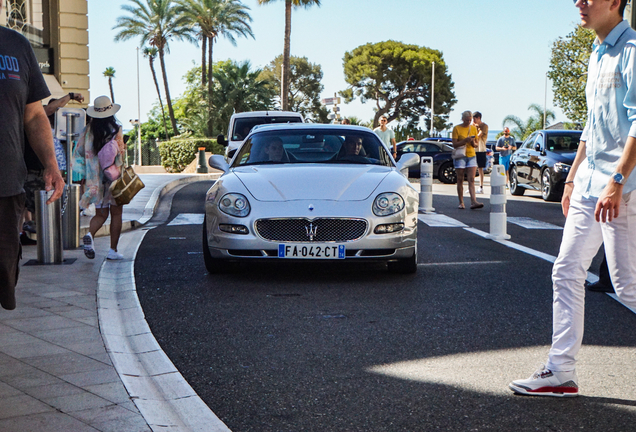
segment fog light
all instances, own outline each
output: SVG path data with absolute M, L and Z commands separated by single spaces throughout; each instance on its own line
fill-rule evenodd
M 219 229 L 224 232 L 234 234 L 249 234 L 249 232 L 248 228 L 242 225 L 220 224 L 219 225 Z
M 374 232 L 376 234 L 384 234 L 398 232 L 403 230 L 404 228 L 404 224 L 402 223 L 396 223 L 392 224 L 387 224 L 379 225 L 375 227 Z

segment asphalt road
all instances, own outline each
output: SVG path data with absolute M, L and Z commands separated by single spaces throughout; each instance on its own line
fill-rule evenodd
M 586 309 L 586 333 L 578 369 L 582 396 L 573 399 L 533 398 L 513 395 L 507 388 L 508 381 L 529 376 L 545 359 L 551 336 L 551 263 L 492 241 L 461 228 L 435 228 L 419 223 L 419 268 L 416 275 L 392 275 L 381 264 L 301 263 L 274 263 L 243 265 L 230 274 L 211 276 L 206 273 L 201 252 L 201 225 L 168 226 L 158 219 L 158 226 L 148 232 L 136 258 L 135 273 L 140 301 L 153 332 L 163 349 L 204 401 L 235 432 L 264 431 L 625 431 L 636 430 L 636 315 L 605 294 L 588 293 Z M 557 255 L 561 230 L 532 230 L 508 224 L 511 241 L 551 255 Z M 559 206 L 537 200 L 508 203 L 508 216 L 527 217 L 561 226 L 564 221 Z M 436 211 L 480 230 L 488 232 L 488 205 L 479 211 L 459 210 L 453 196 L 435 196 Z M 168 221 L 183 213 L 203 213 L 203 196 L 211 183 L 196 183 L 176 192 Z

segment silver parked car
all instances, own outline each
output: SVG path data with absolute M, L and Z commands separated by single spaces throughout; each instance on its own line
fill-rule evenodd
M 400 171 L 420 162 L 417 155 L 405 155 L 397 165 L 385 146 L 373 132 L 366 128 L 354 126 L 299 124 L 285 124 L 260 127 L 251 132 L 228 165 L 221 155 L 211 156 L 209 164 L 225 172 L 206 194 L 203 234 L 203 250 L 206 268 L 211 273 L 223 272 L 228 262 L 259 260 L 317 260 L 386 261 L 391 272 L 414 273 L 417 268 L 417 231 L 419 194 Z

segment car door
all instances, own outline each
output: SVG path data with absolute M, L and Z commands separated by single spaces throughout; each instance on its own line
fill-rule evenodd
M 517 151 L 513 155 L 512 161 L 513 161 L 517 174 L 518 184 L 528 184 L 529 179 L 530 169 L 528 165 L 528 161 L 530 157 L 530 152 L 537 137 L 537 133 L 535 132 L 528 137 Z
M 529 150 L 527 162 L 528 171 L 528 175 L 527 179 L 530 186 L 536 189 L 540 189 L 541 177 L 541 172 L 543 161 L 545 158 L 544 154 L 545 146 L 545 137 L 544 133 L 538 132 L 531 149 Z

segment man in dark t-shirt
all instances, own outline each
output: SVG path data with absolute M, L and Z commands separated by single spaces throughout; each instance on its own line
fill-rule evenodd
M 50 94 L 41 73 L 33 51 L 27 39 L 15 31 L 0 26 L 0 174 L 0 245 L 0 305 L 7 310 L 15 309 L 15 286 L 18 280 L 20 251 L 19 232 L 19 224 L 24 205 L 24 192 L 23 187 L 27 172 L 24 160 L 24 134 L 26 133 L 34 150 L 44 167 L 45 190 L 55 190 L 48 203 L 58 200 L 63 191 L 64 181 L 57 166 L 50 126 L 42 105 L 40 101 Z M 0 13 L 2 13 L 3 0 L 0 0 Z

